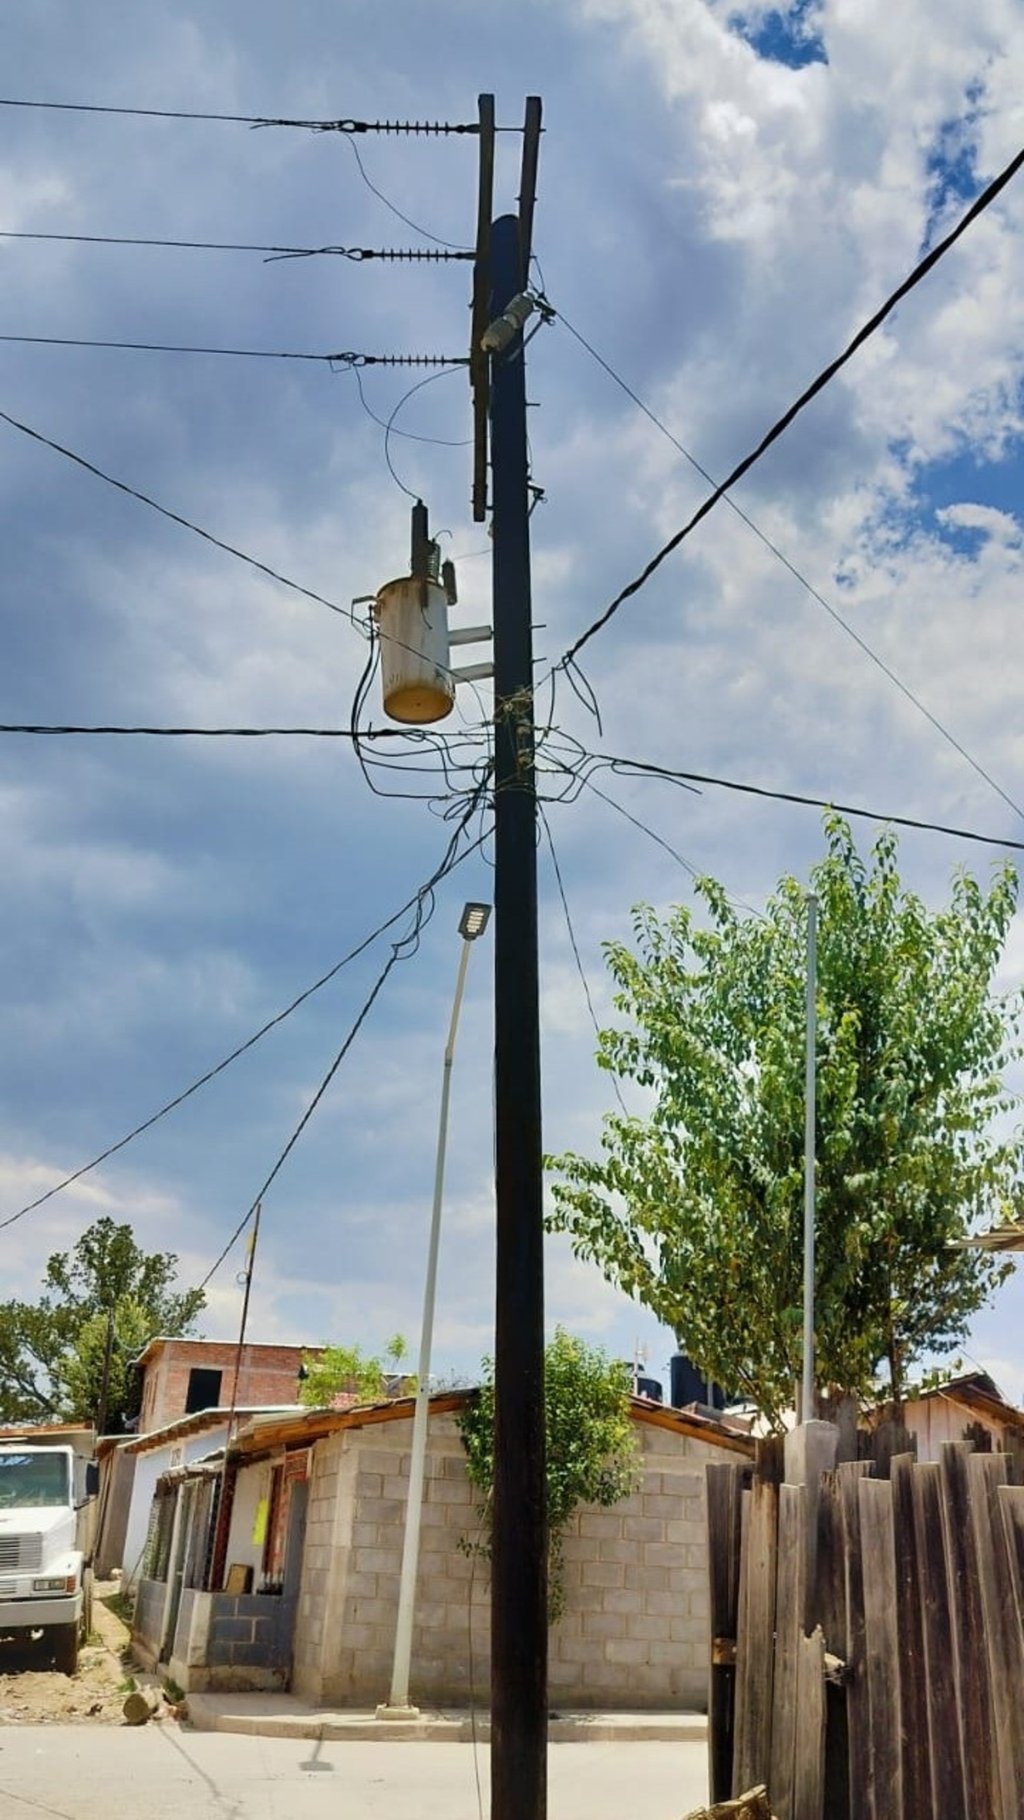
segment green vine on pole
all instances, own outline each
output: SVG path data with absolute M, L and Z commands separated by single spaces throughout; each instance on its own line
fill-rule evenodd
M 558 1327 L 545 1352 L 546 1461 L 549 1564 L 548 1621 L 555 1624 L 566 1606 L 563 1564 L 565 1530 L 576 1510 L 586 1503 L 608 1508 L 634 1491 L 639 1477 L 637 1446 L 630 1421 L 628 1399 L 631 1386 L 629 1368 Z M 467 1475 L 482 1499 L 482 1520 L 485 1537 L 489 1537 L 491 1503 L 494 1475 L 494 1392 L 493 1359 L 484 1359 L 482 1385 L 456 1418 L 467 1459 Z M 489 1553 L 489 1539 L 479 1543 L 463 1538 L 464 1551 Z

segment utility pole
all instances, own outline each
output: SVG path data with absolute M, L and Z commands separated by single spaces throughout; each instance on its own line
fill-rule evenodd
M 547 1553 L 544 1376 L 543 1230 L 534 732 L 528 470 L 522 314 L 512 309 L 513 332 L 492 356 L 490 382 L 495 700 L 495 996 L 496 1209 L 495 1464 L 492 1522 L 492 1691 L 491 1820 L 544 1820 L 546 1813 L 547 1681 Z M 527 285 L 541 106 L 533 97 L 527 104 L 519 214 L 494 220 L 487 238 L 488 318 L 502 319 Z

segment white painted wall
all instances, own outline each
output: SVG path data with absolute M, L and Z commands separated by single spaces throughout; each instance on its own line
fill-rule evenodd
M 260 1501 L 265 1498 L 269 1499 L 271 1482 L 271 1465 L 263 1462 L 242 1468 L 237 1475 L 225 1565 L 225 1577 L 228 1567 L 235 1564 L 250 1565 L 253 1570 L 253 1590 L 257 1589 L 262 1570 L 263 1542 L 253 1542 L 253 1530 Z
M 127 1525 L 122 1565 L 123 1583 L 126 1587 L 134 1586 L 140 1576 L 142 1559 L 147 1537 L 151 1505 L 158 1478 L 173 1466 L 204 1457 L 222 1444 L 226 1436 L 226 1422 L 187 1438 L 143 1451 L 136 1455 L 136 1465 Z

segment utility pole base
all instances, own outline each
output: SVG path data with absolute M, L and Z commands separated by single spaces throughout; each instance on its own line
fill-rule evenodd
M 376 1706 L 375 1717 L 379 1720 L 404 1721 L 415 1721 L 420 1719 L 421 1713 L 419 1708 L 412 1705 L 394 1706 L 383 1703 Z

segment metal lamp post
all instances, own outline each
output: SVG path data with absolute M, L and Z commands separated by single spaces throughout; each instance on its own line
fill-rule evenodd
M 418 1718 L 418 1708 L 410 1704 L 409 1685 L 416 1582 L 417 1577 L 429 1404 L 429 1383 L 451 1079 L 454 1051 L 471 945 L 485 930 L 492 910 L 489 904 L 473 902 L 465 904 L 458 926 L 462 941 L 449 1029 L 444 1055 L 432 1214 L 425 1285 L 417 1385 L 392 1678 L 389 1699 L 377 1708 L 378 1719 Z

